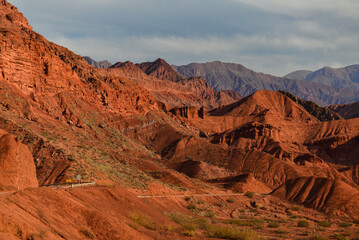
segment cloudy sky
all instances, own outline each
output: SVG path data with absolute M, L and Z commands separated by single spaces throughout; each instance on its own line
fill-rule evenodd
M 81 55 L 89 55 L 97 61 L 107 59 L 112 63 L 128 60 L 135 62 L 152 61 L 159 57 L 163 58 L 171 64 L 181 65 L 193 62 L 207 62 L 216 60 L 239 63 L 256 71 L 279 75 L 283 75 L 292 71 L 302 69 L 314 70 L 326 66 L 339 67 L 359 63 L 359 0 L 353 0 L 60 0 L 7 0 L 17 7 L 28 19 L 35 30 L 50 40 L 64 46 Z

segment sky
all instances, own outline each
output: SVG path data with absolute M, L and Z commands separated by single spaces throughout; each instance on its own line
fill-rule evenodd
M 8 0 L 22 12 L 36 31 L 51 41 L 68 48 L 78 54 L 91 57 L 97 61 L 106 59 L 113 63 L 127 60 L 135 62 L 153 61 L 159 57 L 165 59 L 169 64 L 183 65 L 195 62 L 210 62 L 216 60 L 241 64 L 256 71 L 281 76 L 296 70 L 315 70 L 325 66 L 341 67 L 359 63 L 359 0 L 353 0 L 100 0 Z

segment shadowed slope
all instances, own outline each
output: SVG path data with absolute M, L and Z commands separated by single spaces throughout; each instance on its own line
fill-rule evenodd
M 355 217 L 359 215 L 359 190 L 339 180 L 324 178 L 303 177 L 290 180 L 272 192 L 272 195 L 298 203 L 301 203 L 308 207 L 311 207 L 328 213 L 331 212 L 338 214 L 346 213 L 350 216 Z

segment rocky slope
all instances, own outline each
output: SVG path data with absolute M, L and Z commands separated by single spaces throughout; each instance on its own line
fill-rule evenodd
M 1 184 L 17 189 L 37 186 L 32 168 L 36 167 L 36 176 L 39 184 L 61 183 L 80 175 L 84 181 L 94 181 L 100 186 L 70 190 L 43 188 L 11 192 L 0 190 L 0 239 L 87 239 L 163 239 L 223 238 L 222 232 L 235 231 L 236 238 L 248 233 L 258 238 L 262 235 L 272 238 L 278 236 L 271 230 L 253 225 L 250 230 L 244 229 L 240 222 L 230 226 L 232 220 L 238 221 L 244 218 L 254 224 L 259 216 L 269 223 L 280 218 L 288 219 L 281 225 L 289 229 L 288 238 L 296 238 L 300 230 L 291 225 L 291 199 L 279 194 L 281 200 L 269 195 L 255 194 L 251 196 L 233 195 L 233 192 L 255 191 L 262 193 L 278 188 L 292 179 L 304 177 L 333 179 L 341 184 L 358 190 L 359 176 L 359 122 L 355 119 L 322 122 L 295 100 L 278 92 L 258 91 L 242 100 L 233 91 L 214 91 L 203 78 L 182 78 L 174 80 L 173 75 L 163 61 L 146 64 L 147 73 L 131 62 L 119 63 L 108 69 L 93 68 L 83 58 L 64 48 L 48 41 L 40 35 L 32 31 L 25 18 L 10 4 L 3 0 L 0 4 L 0 95 L 1 163 L 0 170 L 6 179 L 0 178 Z M 325 203 L 319 210 L 338 209 L 331 221 L 338 223 L 351 215 L 335 201 Z M 316 210 L 304 209 L 294 215 L 309 220 L 313 225 L 327 217 Z M 23 164 L 27 165 L 26 170 L 7 171 Z M 327 235 L 334 234 L 336 229 L 329 229 Z M 358 209 L 356 201 L 350 209 Z M 303 184 L 296 188 L 306 190 Z
M 241 96 L 247 96 L 258 90 L 270 90 L 274 91 L 283 90 L 291 93 L 302 99 L 306 100 L 313 101 L 322 106 L 333 104 L 347 103 L 357 101 L 359 95 L 357 89 L 337 89 L 331 86 L 318 83 L 301 80 L 295 80 L 287 78 L 282 78 L 252 71 L 239 64 L 216 62 L 202 63 L 204 64 L 197 63 L 181 66 L 172 66 L 177 72 L 186 77 L 199 76 L 205 78 L 209 85 L 215 89 L 229 89 L 237 91 Z
M 328 106 L 329 109 L 335 112 L 336 112 L 344 118 L 346 119 L 359 118 L 359 102 L 354 103 L 339 105 L 334 105 Z
M 305 178 L 303 177 L 290 180 L 274 191 L 272 194 L 295 202 L 304 204 L 305 206 L 315 208 L 327 212 L 327 213 L 344 212 L 348 213 L 353 216 L 358 216 L 359 212 L 356 204 L 359 200 L 359 190 L 341 181 L 333 179 L 323 178 Z

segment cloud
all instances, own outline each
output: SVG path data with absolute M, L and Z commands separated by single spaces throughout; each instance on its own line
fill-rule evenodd
M 240 63 L 254 70 L 280 75 L 299 69 L 313 70 L 325 66 L 343 66 L 356 63 L 359 54 L 356 50 L 359 37 L 358 15 L 356 11 L 359 7 L 357 0 L 305 0 L 301 1 L 285 0 L 183 0 L 179 1 L 159 0 L 70 0 L 57 1 L 53 0 L 8 0 L 19 8 L 29 20 L 34 29 L 50 40 L 66 47 L 81 55 L 88 55 L 98 60 L 108 59 L 112 62 L 130 60 L 136 62 L 153 60 L 158 57 L 165 58 L 170 64 L 186 64 L 192 62 L 204 62 L 216 60 Z

